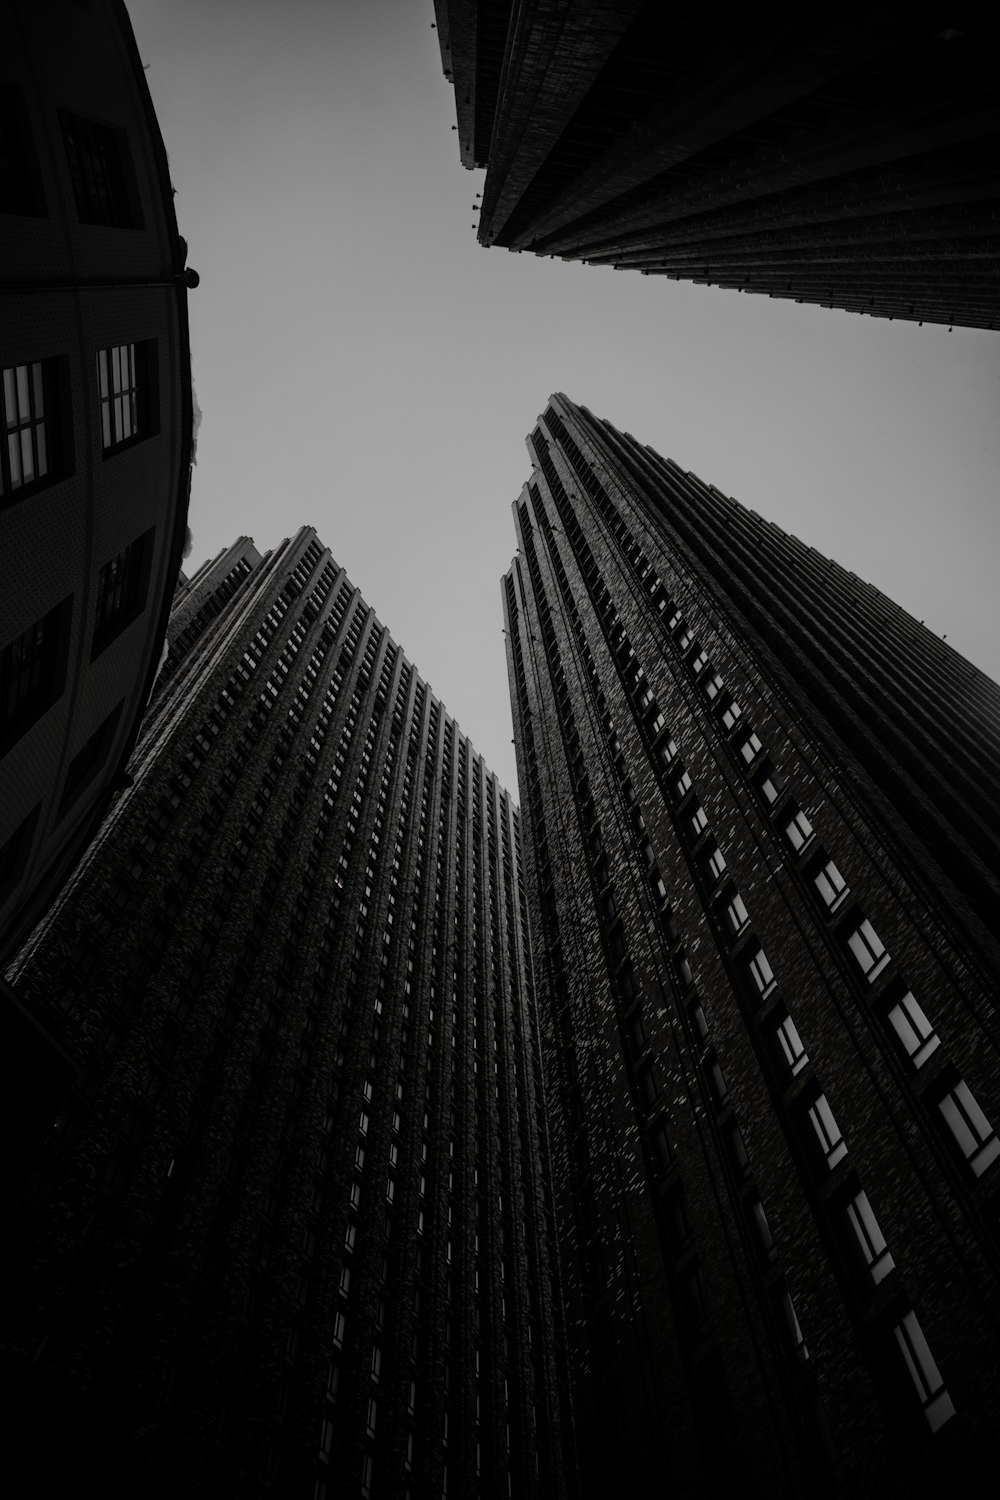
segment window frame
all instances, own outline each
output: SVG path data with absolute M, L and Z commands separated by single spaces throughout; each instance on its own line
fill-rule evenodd
M 94 594 L 94 620 L 91 644 L 91 662 L 95 660 L 146 611 L 155 543 L 155 527 L 148 530 L 103 564 L 99 571 Z M 119 571 L 113 574 L 108 571 L 118 567 Z M 102 610 L 106 617 L 101 621 Z
M 857 1258 L 874 1285 L 879 1285 L 896 1267 L 886 1240 L 864 1189 L 859 1187 L 845 1203 L 843 1210 L 852 1248 Z
M 4 754 L 46 714 L 64 693 L 72 625 L 73 597 L 68 596 L 4 645 L 0 653 L 0 755 Z M 13 709 L 7 710 L 6 701 L 12 681 L 11 666 L 16 647 L 22 642 L 22 652 L 29 644 L 24 637 L 40 629 L 48 636 L 37 680 L 27 691 L 23 692 Z M 24 669 L 19 667 L 18 676 L 24 676 Z M 11 661 L 6 660 L 11 652 Z
M 65 162 L 78 222 L 82 225 L 123 230 L 144 228 L 127 134 L 122 127 L 62 109 L 58 110 Z
M 893 1328 L 893 1335 L 900 1355 L 931 1431 L 935 1432 L 956 1413 L 954 1406 L 915 1312 L 911 1308 Z
M 891 962 L 891 956 L 868 917 L 859 910 L 855 913 L 854 923 L 844 934 L 845 945 L 866 982 L 871 984 L 884 972 Z M 872 961 L 866 965 L 864 961 L 866 955 Z
M 805 1107 L 805 1116 L 813 1133 L 813 1139 L 822 1156 L 828 1171 L 832 1171 L 849 1156 L 847 1145 L 825 1093 L 821 1091 L 813 1095 Z
M 953 1077 L 935 1100 L 935 1106 L 955 1148 L 977 1179 L 1000 1157 L 1000 1138 L 963 1077 Z M 946 1109 L 946 1100 L 951 1107 Z
M 154 337 L 125 344 L 107 346 L 96 350 L 98 420 L 102 459 L 106 460 L 158 434 L 159 425 L 158 342 Z M 121 350 L 130 351 L 132 385 L 121 385 Z M 134 395 L 127 424 L 124 417 L 126 393 Z M 130 425 L 130 430 L 122 432 L 118 424 Z M 119 374 L 115 376 L 115 358 L 116 354 Z

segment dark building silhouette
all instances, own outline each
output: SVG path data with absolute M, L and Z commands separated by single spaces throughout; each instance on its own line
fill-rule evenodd
M 534 472 L 515 508 L 519 549 L 503 591 L 549 1119 L 557 1230 L 564 1261 L 573 1415 L 587 1494 L 716 1494 L 723 1483 L 752 1495 L 913 1495 L 958 1479 L 984 1462 L 998 1419 L 1000 1104 L 997 1049 L 1000 689 L 876 589 L 559 394 L 528 439 Z
M 5 1339 L 14 1437 L 37 1453 L 56 1422 L 61 1436 L 46 1475 L 75 1484 L 100 1476 L 102 1493 L 305 1497 L 562 1496 L 572 1481 L 562 1463 L 553 1223 L 545 1173 L 546 1134 L 516 813 L 509 798 L 310 528 L 262 559 L 245 538 L 178 588 L 169 662 L 154 693 L 124 790 L 74 878 L 18 957 L 12 976 L 27 1008 L 60 1035 L 81 1077 L 5 1217 Z
M 184 269 L 186 248 L 178 233 L 166 156 L 125 6 L 115 0 L 9 0 L 3 7 L 3 45 L 0 60 L 0 782 L 0 960 L 9 957 L 53 899 L 97 829 L 124 770 L 157 669 L 184 544 L 192 441 L 192 408 L 186 296 L 196 277 Z
M 444 74 L 454 84 L 462 164 L 487 168 L 478 235 L 482 243 L 887 317 L 994 329 L 1000 322 L 1000 100 L 995 77 L 996 9 L 983 3 L 821 7 L 785 4 L 693 14 L 655 0 L 564 0 L 513 6 L 509 0 L 435 0 Z

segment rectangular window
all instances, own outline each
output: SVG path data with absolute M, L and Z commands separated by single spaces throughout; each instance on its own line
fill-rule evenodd
M 759 949 L 748 960 L 748 972 L 754 987 L 758 994 L 763 997 L 770 993 L 775 984 L 775 979 L 769 963 L 763 950 Z
M 704 809 L 699 806 L 695 810 L 690 819 L 690 824 L 693 832 L 697 837 L 708 825 L 708 820 Z
M 687 770 L 684 770 L 677 779 L 674 784 L 674 793 L 678 800 L 682 799 L 692 787 L 692 781 L 690 775 Z
M 792 1018 L 786 1013 L 778 1024 L 775 1033 L 779 1061 L 790 1076 L 796 1076 L 807 1065 L 808 1057 Z
M 58 816 L 62 816 L 97 776 L 108 758 L 124 705 L 124 699 L 120 699 L 105 719 L 82 745 L 70 761 L 63 790 L 63 797 L 58 805 Z
M 719 880 L 725 872 L 727 867 L 725 858 L 720 849 L 716 846 L 709 851 L 706 858 L 706 871 L 709 879 L 714 882 Z
M 29 627 L 0 651 L 0 747 L 31 726 L 61 693 L 64 680 L 72 599 L 67 599 Z
M 813 827 L 802 810 L 797 810 L 794 815 L 785 826 L 785 833 L 793 847 L 797 851 L 803 848 L 813 836 Z
M 98 577 L 91 655 L 92 661 L 136 619 L 141 615 L 145 607 L 152 562 L 154 533 L 151 529 L 102 566 Z
M 755 732 L 751 731 L 740 745 L 740 754 L 746 764 L 750 765 L 762 751 L 763 747 L 761 742 Z
M 60 120 L 70 176 L 80 223 L 120 228 L 142 227 L 134 211 L 128 190 L 126 149 L 122 133 L 105 125 L 60 111 Z
M 929 1020 L 911 992 L 907 991 L 892 1004 L 886 1014 L 886 1018 L 915 1068 L 919 1068 L 938 1047 L 940 1040 Z
M 749 914 L 740 894 L 732 889 L 725 906 L 725 920 L 731 934 L 736 936 L 746 927 L 749 921 Z
M 890 961 L 890 957 L 868 918 L 863 918 L 857 928 L 848 934 L 847 940 L 849 949 L 870 984 L 883 971 Z
M 809 1358 L 809 1353 L 791 1296 L 786 1287 L 782 1287 L 778 1292 L 776 1298 L 780 1317 L 793 1358 L 798 1362 L 806 1362 Z
M 59 459 L 59 360 L 49 359 L 3 368 L 3 422 L 0 452 L 0 494 L 7 500 L 21 499 L 20 492 L 41 487 L 60 477 L 62 471 Z
M 880 1283 L 894 1268 L 894 1262 L 865 1192 L 861 1190 L 851 1199 L 846 1208 L 846 1218 L 856 1246 L 864 1265 L 875 1284 Z
M 895 1339 L 931 1431 L 937 1431 L 954 1413 L 955 1409 L 930 1350 L 915 1313 L 911 1310 L 894 1329 Z
M 958 1148 L 975 1175 L 980 1176 L 1000 1154 L 1000 1140 L 964 1080 L 959 1079 L 938 1101 L 938 1108 Z
M 105 454 L 151 435 L 157 428 L 157 404 L 155 399 L 156 341 L 145 342 L 116 346 L 97 351 L 97 370 L 101 417 L 101 441 Z
M 847 1156 L 847 1147 L 824 1094 L 820 1094 L 808 1108 L 808 1117 L 827 1167 L 831 1170 Z
M 773 767 L 768 767 L 758 782 L 759 789 L 762 796 L 769 806 L 773 807 L 779 800 L 781 795 L 785 788 L 784 780 Z
M 704 650 L 699 648 L 690 663 L 690 670 L 694 676 L 701 672 L 708 662 L 707 654 Z
M 848 890 L 848 886 L 835 863 L 828 859 L 813 875 L 814 884 L 824 904 L 832 911 L 840 904 Z
M 714 700 L 722 690 L 724 685 L 721 677 L 718 672 L 713 672 L 706 680 L 703 685 L 706 695 L 710 701 Z
M 724 727 L 728 730 L 732 730 L 742 715 L 742 710 L 738 702 L 732 700 L 726 706 L 721 716 Z

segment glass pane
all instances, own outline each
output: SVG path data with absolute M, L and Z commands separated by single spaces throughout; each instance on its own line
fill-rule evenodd
M 36 419 L 41 417 L 44 413 L 43 373 L 41 363 L 35 363 L 32 368 L 34 395 L 34 414 Z
M 8 368 L 3 371 L 4 391 L 5 419 L 8 426 L 13 426 L 17 424 L 17 410 L 15 372 L 13 368 Z
M 103 350 L 98 352 L 98 372 L 99 392 L 102 399 L 106 399 L 109 394 L 108 371 L 108 351 Z
M 48 470 L 45 426 L 44 422 L 40 422 L 35 429 L 37 454 L 37 472 L 39 476 L 47 474 Z
M 102 444 L 105 449 L 110 448 L 112 441 L 111 437 L 110 416 L 110 404 L 106 402 L 102 404 Z
M 119 403 L 121 416 L 120 438 L 129 438 L 132 434 L 132 396 L 128 394 L 121 398 Z
M 21 421 L 29 420 L 30 412 L 28 368 L 25 364 L 17 367 L 17 387 L 19 415 Z
M 21 442 L 21 455 L 23 482 L 28 484 L 34 477 L 34 459 L 32 443 L 32 431 L 30 426 L 22 429 L 20 434 Z
M 11 483 L 14 488 L 21 484 L 20 449 L 19 436 L 16 431 L 8 435 L 8 454 Z
M 112 389 L 115 393 L 120 392 L 122 385 L 121 358 L 121 349 L 116 345 L 111 351 L 112 369 Z
M 116 395 L 113 400 L 114 412 L 114 439 L 116 442 L 121 440 L 123 429 L 123 401 L 121 395 Z

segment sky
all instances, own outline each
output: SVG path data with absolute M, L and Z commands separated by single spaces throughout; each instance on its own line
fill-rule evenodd
M 310 523 L 490 767 L 517 797 L 499 587 L 515 548 L 511 509 L 531 471 L 523 441 L 552 392 L 560 390 L 878 586 L 994 678 L 1000 678 L 996 568 L 1000 550 L 1000 334 L 886 321 L 477 245 L 473 207 L 485 174 L 460 166 L 452 88 L 443 77 L 432 0 L 132 0 L 128 6 L 169 157 L 178 221 L 202 283 L 189 297 L 193 376 L 202 414 L 192 495 L 190 571 L 243 533 L 266 550 Z

